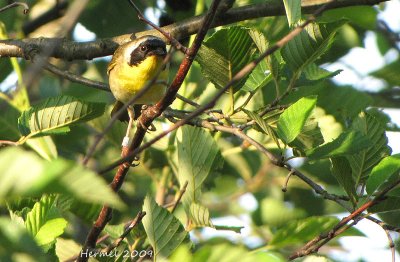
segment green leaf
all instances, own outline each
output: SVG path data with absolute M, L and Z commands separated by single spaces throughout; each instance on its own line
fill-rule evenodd
M 272 77 L 278 82 L 280 78 L 280 62 L 282 59 L 280 55 L 279 50 L 268 56 L 265 59 L 266 63 Z M 249 34 L 252 39 L 257 47 L 259 53 L 263 53 L 269 48 L 269 43 L 263 33 L 257 30 L 253 29 L 249 30 Z M 261 79 L 260 69 L 264 69 L 264 65 L 260 64 L 254 69 L 249 78 L 250 78 L 253 73 L 257 75 L 253 76 L 255 78 Z M 265 76 L 266 70 L 262 71 L 264 75 L 265 82 L 262 83 L 260 87 L 268 83 L 270 76 L 268 76 L 268 82 Z M 247 82 L 246 83 L 245 88 L 248 89 Z M 253 72 L 255 71 L 260 71 L 257 73 Z
M 49 261 L 47 257 L 43 252 L 38 246 L 30 234 L 26 230 L 23 226 L 17 223 L 13 222 L 8 219 L 4 217 L 0 217 L 0 261 L 15 261 L 16 255 L 17 253 L 21 255 L 23 254 L 25 261 Z
M 177 138 L 178 156 L 178 177 L 181 188 L 187 181 L 188 183 L 187 189 L 182 199 L 186 212 L 188 213 L 191 203 L 200 201 L 201 191 L 201 187 L 204 181 L 210 173 L 212 171 L 221 166 L 222 160 L 218 147 L 210 133 L 200 128 L 185 126 L 178 130 Z
M 294 154 L 304 156 L 307 149 L 313 148 L 322 144 L 324 141 L 321 131 L 319 127 L 319 124 L 313 116 L 310 116 L 305 123 L 301 131 L 297 137 L 293 141 L 289 143 L 289 146 L 295 149 Z
M 218 225 L 214 225 L 214 228 L 218 230 L 223 230 L 232 231 L 236 233 L 240 234 L 242 229 L 245 227 L 243 226 L 234 226 Z
M 86 203 L 105 204 L 117 208 L 122 209 L 126 207 L 118 196 L 110 187 L 105 180 L 100 177 L 94 172 L 74 162 L 61 159 L 51 162 L 46 168 L 47 172 L 43 175 L 57 176 L 56 185 L 54 185 L 55 193 L 64 193 L 72 196 Z M 54 188 L 47 186 L 47 190 L 51 191 Z
M 363 150 L 358 153 L 351 155 L 347 157 L 349 161 L 350 165 L 352 169 L 352 175 L 354 179 L 356 187 L 359 183 L 363 183 L 370 173 L 372 169 L 382 158 L 390 154 L 390 149 L 387 145 L 388 140 L 385 134 L 385 130 L 382 124 L 372 116 L 367 113 L 362 112 L 354 121 L 352 126 L 352 130 L 359 131 L 364 135 L 370 140 L 370 144 L 368 148 Z
M 397 60 L 369 74 L 371 75 L 371 76 L 385 80 L 389 85 L 395 86 L 399 86 L 400 84 L 400 76 L 398 72 L 399 72 L 400 64 L 400 60 Z
M 76 162 L 60 159 L 50 162 L 42 159 L 32 152 L 28 152 L 18 147 L 13 147 L 0 151 L 0 182 L 0 199 L 7 199 L 24 196 L 35 196 L 47 193 L 59 193 L 68 195 L 86 202 L 110 205 L 122 209 L 124 205 L 116 194 L 110 188 L 104 180 L 91 170 L 77 164 Z
M 318 66 L 314 63 L 312 63 L 310 64 L 304 68 L 304 73 L 305 77 L 309 80 L 315 81 L 322 80 L 329 78 L 331 78 L 339 74 L 342 70 L 337 70 L 333 72 L 331 72 Z
M 339 219 L 334 217 L 311 217 L 300 220 L 291 222 L 277 231 L 274 235 L 268 245 L 274 248 L 279 248 L 291 245 L 300 244 L 305 242 L 306 240 L 311 239 L 325 231 L 329 230 L 335 226 L 339 221 Z M 363 234 L 358 231 L 353 231 L 354 235 L 362 236 Z
M 382 56 L 384 56 L 392 47 L 388 39 L 385 35 L 384 33 L 377 31 L 379 32 L 375 32 L 377 45 L 379 51 Z
M 350 165 L 348 161 L 345 157 L 335 157 L 330 159 L 332 165 L 331 170 L 333 175 L 345 191 L 350 198 L 353 204 L 357 203 L 358 196 L 356 192 L 356 184 L 354 181 L 352 174 L 352 170 Z
M 338 121 L 344 122 L 358 116 L 359 113 L 364 110 L 373 102 L 372 98 L 368 95 L 349 86 L 343 86 L 339 87 L 330 85 L 330 86 L 321 90 L 318 94 L 318 101 L 317 105 L 325 110 L 327 114 L 333 115 L 336 119 Z
M 189 232 L 192 228 L 202 227 L 209 227 L 214 228 L 214 226 L 211 221 L 209 212 L 208 208 L 196 203 L 191 203 L 190 208 L 190 217 L 191 219 L 190 230 L 188 229 Z
M 146 214 L 142 221 L 145 230 L 150 243 L 152 245 L 154 252 L 154 259 L 162 257 L 166 258 L 181 244 L 186 240 L 188 240 L 188 234 L 185 230 L 183 226 L 177 218 L 173 214 L 169 213 L 166 209 L 159 206 L 150 196 L 146 196 L 143 206 L 143 210 Z
M 18 129 L 18 124 L 17 120 L 20 114 L 20 113 L 16 108 L 12 106 L 7 102 L 0 98 L 2 110 L 2 114 L 0 114 L 0 136 L 2 140 L 7 140 L 16 141 L 21 137 L 20 133 Z
M 27 218 L 25 224 L 27 229 L 31 234 L 34 238 L 38 244 L 42 246 L 54 242 L 56 238 L 62 234 L 68 222 L 60 215 L 58 210 L 55 206 L 55 196 L 48 196 L 44 195 L 34 206 L 31 211 L 27 214 Z
M 184 246 L 180 246 L 174 253 L 169 260 L 171 262 L 179 262 L 183 261 L 188 262 L 198 262 L 202 261 L 213 262 L 230 262 L 238 260 L 239 257 L 241 262 L 252 262 L 256 261 L 269 262 L 283 262 L 287 260 L 281 255 L 277 252 L 268 251 L 264 250 L 256 251 L 250 251 L 242 246 L 234 245 L 226 243 L 219 243 L 217 242 L 213 244 L 207 244 L 202 246 L 197 250 L 193 253 L 190 249 L 190 247 Z
M 285 225 L 290 221 L 302 218 L 306 216 L 305 210 L 299 208 L 295 208 L 289 207 L 283 203 L 283 201 L 269 197 L 265 198 L 261 201 L 260 207 L 261 215 L 261 221 L 265 224 L 271 227 L 281 227 Z
M 317 99 L 314 95 L 310 97 L 306 97 L 302 98 L 285 110 L 281 115 L 278 121 L 277 128 L 277 134 L 285 143 L 289 143 L 293 141 L 300 133 L 306 122 L 306 121 L 311 114 L 316 104 Z
M 382 201 L 368 209 L 368 212 L 375 213 L 380 213 L 385 212 L 396 211 L 400 210 L 400 197 L 398 196 L 388 196 Z
M 38 104 L 23 112 L 18 120 L 19 129 L 22 135 L 31 137 L 36 136 L 42 136 L 51 134 L 64 133 L 69 130 L 68 126 L 82 122 L 88 121 L 103 114 L 105 109 L 105 104 L 101 103 L 95 103 L 85 102 L 70 96 L 59 96 L 57 97 L 49 98 Z
M 309 159 L 319 159 L 354 154 L 368 147 L 370 143 L 369 139 L 363 135 L 359 132 L 355 131 L 350 131 L 352 132 L 347 132 L 341 133 L 339 137 L 334 140 L 333 141 L 312 149 L 306 150 L 306 154 Z
M 400 171 L 400 154 L 396 154 L 396 155 L 389 156 L 383 159 L 373 168 L 369 177 L 366 183 L 366 189 L 368 194 L 373 194 L 380 186 L 386 182 L 386 180 L 396 172 Z
M 341 21 L 339 22 L 330 23 L 324 24 L 309 24 L 301 33 L 296 36 L 282 48 L 281 52 L 282 56 L 291 69 L 296 72 L 301 70 L 318 59 L 319 57 L 327 51 L 333 41 L 334 36 L 337 31 L 345 22 Z
M 56 243 L 55 251 L 58 259 L 60 260 L 58 261 L 66 261 L 72 257 L 72 254 L 78 254 L 81 250 L 81 246 L 74 241 L 69 239 L 57 238 Z
M 27 141 L 27 145 L 37 152 L 40 156 L 47 160 L 57 159 L 58 155 L 58 154 L 56 146 L 53 141 L 51 137 L 47 136 L 45 137 L 38 137 L 30 139 Z
M 242 109 L 242 111 L 246 113 L 250 118 L 254 120 L 264 133 L 270 136 L 274 141 L 279 148 L 279 142 L 273 129 L 268 123 L 268 122 L 258 115 L 257 113 Z
M 325 21 L 336 21 L 340 19 L 347 19 L 353 24 L 357 25 L 364 29 L 371 30 L 375 30 L 376 28 L 378 11 L 374 7 L 368 6 L 354 6 L 341 8 L 336 9 L 326 10 L 319 19 Z
M 268 83 L 272 78 L 265 60 L 262 60 L 253 70 L 247 79 L 242 89 L 242 90 L 250 92 L 256 92 L 258 89 L 263 87 L 267 85 Z
M 283 0 L 284 5 L 289 26 L 292 27 L 300 20 L 301 16 L 301 1 L 295 0 Z
M 233 79 L 233 76 L 247 64 L 252 61 L 253 54 L 255 50 L 253 41 L 249 34 L 249 29 L 238 26 L 232 26 L 234 27 L 224 28 L 218 31 L 205 41 L 201 47 L 196 58 L 200 65 L 204 76 L 209 80 L 218 88 L 224 87 L 227 83 Z M 242 88 L 246 81 L 247 77 L 243 77 L 233 85 L 233 90 L 236 92 Z

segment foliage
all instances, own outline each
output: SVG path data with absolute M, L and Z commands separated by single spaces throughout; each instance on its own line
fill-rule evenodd
M 66 80 L 63 76 L 41 72 L 40 63 L 2 56 L 0 42 L 0 109 L 0 177 L 0 261 L 64 261 L 79 254 L 89 231 L 103 206 L 114 208 L 102 238 L 96 248 L 95 261 L 129 261 L 128 257 L 144 257 L 159 261 L 285 261 L 309 241 L 318 237 L 329 239 L 343 226 L 335 214 L 342 213 L 346 216 L 369 204 L 368 209 L 354 218 L 362 220 L 367 212 L 374 213 L 385 227 L 399 229 L 400 203 L 400 189 L 391 187 L 399 182 L 400 154 L 393 154 L 388 144 L 387 131 L 400 131 L 382 108 L 389 107 L 399 109 L 398 87 L 400 82 L 398 58 L 372 72 L 370 76 L 386 81 L 383 90 L 370 92 L 349 86 L 340 86 L 333 78 L 349 68 L 343 66 L 340 70 L 329 71 L 326 65 L 338 62 L 351 49 L 362 45 L 367 32 L 374 32 L 383 57 L 389 51 L 399 53 L 398 45 L 392 45 L 396 32 L 376 30 L 380 9 L 369 6 L 352 6 L 326 11 L 284 46 L 262 60 L 250 71 L 237 77 L 244 68 L 308 18 L 297 0 L 276 1 L 286 13 L 286 18 L 275 16 L 256 19 L 251 17 L 237 23 L 210 29 L 178 93 L 195 103 L 183 102 L 177 99 L 154 123 L 157 131 L 144 134 L 146 143 L 197 108 L 208 103 L 213 106 L 177 130 L 158 140 L 139 155 L 126 175 L 121 188 L 110 187 L 117 168 L 102 172 L 121 156 L 121 143 L 127 124 L 118 122 L 109 129 L 87 163 L 81 163 L 94 141 L 109 123 L 112 98 L 109 92 Z M 135 12 L 126 2 L 113 4 L 109 1 L 91 1 L 76 20 L 99 39 L 147 29 L 146 25 L 137 21 Z M 51 8 L 43 1 L 29 1 L 31 12 L 25 17 L 19 7 L 0 12 L 0 38 L 33 37 L 55 37 L 59 20 L 50 21 L 33 32 L 27 31 L 43 10 Z M 212 1 L 185 0 L 178 6 L 172 1 L 165 1 L 166 8 L 158 6 L 160 1 L 141 1 L 139 8 L 147 13 L 155 10 L 164 12 L 160 22 L 179 21 L 208 10 Z M 90 60 L 49 60 L 60 68 L 68 70 L 71 74 L 107 83 L 106 58 Z M 183 56 L 175 51 L 169 68 L 171 80 L 175 76 Z M 260 0 L 241 0 L 234 3 L 234 8 L 261 3 L 266 8 Z M 351 227 L 338 236 L 366 236 L 355 228 Z M 77 30 L 66 37 L 78 42 L 85 34 Z M 133 216 L 142 210 L 147 214 L 131 228 Z M 233 85 L 214 103 L 213 99 L 220 90 L 233 81 Z M 335 258 L 327 248 L 320 251 L 327 260 Z M 323 244 L 327 247 L 337 247 L 343 244 L 335 240 Z M 16 79 L 17 85 L 9 86 L 7 78 Z M 193 40 L 180 39 L 188 47 Z M 241 218 L 239 223 L 231 222 L 233 217 Z M 9 2 L 0 0 L 0 9 Z M 26 59 L 30 56 L 32 50 L 25 50 Z M 102 45 L 116 44 L 108 39 Z

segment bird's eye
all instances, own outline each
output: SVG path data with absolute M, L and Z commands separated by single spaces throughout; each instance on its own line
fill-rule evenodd
M 147 46 L 141 46 L 141 51 L 145 52 L 146 50 L 147 52 Z

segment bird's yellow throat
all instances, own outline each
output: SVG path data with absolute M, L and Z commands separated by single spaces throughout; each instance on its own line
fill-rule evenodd
M 154 78 L 156 74 L 163 64 L 163 57 L 153 55 L 147 57 L 139 64 L 130 66 L 127 62 L 123 61 L 117 62 L 112 70 L 110 70 L 109 80 L 112 91 L 116 99 L 124 103 L 128 102 L 136 93 L 146 86 L 146 83 Z M 165 93 L 166 88 L 166 84 L 161 82 L 167 82 L 167 70 L 164 70 L 159 76 L 156 84 L 152 85 L 141 97 L 136 100 L 135 104 L 152 104 L 160 100 Z

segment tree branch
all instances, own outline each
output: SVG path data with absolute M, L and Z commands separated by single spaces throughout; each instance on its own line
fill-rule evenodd
M 2 12 L 15 7 L 19 6 L 23 6 L 24 8 L 23 13 L 26 14 L 29 12 L 29 7 L 26 3 L 20 2 L 16 2 L 9 4 L 4 7 L 0 8 L 0 12 Z
M 132 35 L 128 34 L 115 37 L 102 39 L 94 41 L 78 43 L 62 38 L 36 38 L 17 40 L 0 40 L 0 57 L 22 57 L 27 58 L 33 50 L 39 51 L 46 50 L 51 47 L 55 46 L 51 56 L 68 60 L 84 59 L 88 60 L 113 54 L 118 45 L 122 44 L 131 40 Z M 212 22 L 211 27 L 215 27 L 255 18 L 277 16 L 285 14 L 283 3 L 279 0 L 273 0 L 266 3 L 245 6 L 231 9 L 225 13 L 219 16 Z M 201 26 L 204 15 L 201 15 L 176 23 L 160 28 L 164 31 L 168 33 L 173 37 L 179 40 L 197 32 Z M 339 0 L 329 6 L 329 9 L 352 6 L 363 5 L 375 5 L 388 0 Z M 302 14 L 311 14 L 326 3 L 326 0 L 316 0 L 303 3 Z M 166 39 L 161 33 L 154 29 L 135 33 L 133 37 L 139 37 L 145 35 L 155 35 Z
M 314 253 L 318 251 L 320 247 L 324 245 L 336 236 L 340 234 L 350 227 L 348 224 L 352 219 L 354 222 L 354 224 L 358 222 L 358 220 L 368 216 L 369 215 L 363 215 L 363 212 L 375 205 L 379 203 L 385 199 L 386 194 L 392 190 L 400 184 L 400 179 L 399 179 L 384 189 L 376 195 L 374 199 L 368 201 L 348 216 L 344 218 L 331 230 L 327 233 L 321 234 L 310 241 L 304 246 L 299 250 L 292 254 L 289 258 L 291 260 L 308 255 Z
M 132 161 L 136 155 L 156 142 L 166 135 L 187 123 L 192 119 L 198 116 L 207 110 L 213 108 L 221 96 L 234 84 L 239 81 L 250 72 L 265 58 L 281 48 L 302 31 L 305 27 L 316 19 L 316 17 L 329 7 L 334 1 L 322 6 L 302 24 L 295 28 L 275 44 L 273 45 L 252 62 L 243 67 L 240 71 L 236 73 L 228 83 L 222 88 L 218 92 L 208 103 L 200 107 L 199 107 L 185 118 L 177 122 L 172 126 L 155 137 L 140 147 L 139 147 L 144 137 L 145 131 L 143 128 L 138 128 L 132 143 L 130 152 L 120 159 L 98 173 L 105 173 L 124 163 L 128 163 Z M 182 62 L 178 72 L 173 82 L 164 97 L 155 105 L 144 111 L 139 119 L 142 124 L 138 126 L 143 126 L 148 127 L 155 118 L 157 117 L 172 103 L 179 88 L 182 83 L 191 64 L 192 54 L 192 47 L 196 45 L 196 38 L 191 48 L 185 58 Z
M 185 77 L 204 38 L 215 15 L 220 0 L 214 0 L 207 14 L 204 18 L 204 20 L 200 29 L 196 36 L 196 38 L 186 55 L 174 80 L 167 92 L 167 94 L 172 92 L 176 94 Z M 97 240 L 100 234 L 106 225 L 111 220 L 112 214 L 112 209 L 108 206 L 103 206 L 98 217 L 88 235 L 82 250 L 83 251 L 94 248 Z M 147 127 L 151 124 L 152 120 L 158 116 L 157 114 L 149 115 L 143 119 L 144 112 L 138 120 L 142 121 L 142 125 L 138 125 L 133 141 L 129 148 L 127 147 L 123 147 L 122 152 L 122 156 L 127 156 L 132 151 L 139 147 L 147 130 L 145 127 Z M 112 182 L 110 186 L 115 191 L 119 190 L 130 167 L 131 160 L 129 159 L 120 164 Z M 87 261 L 89 257 L 81 253 L 77 261 Z M 169 105 L 165 105 L 164 109 Z M 158 108 L 163 108 L 162 106 Z

